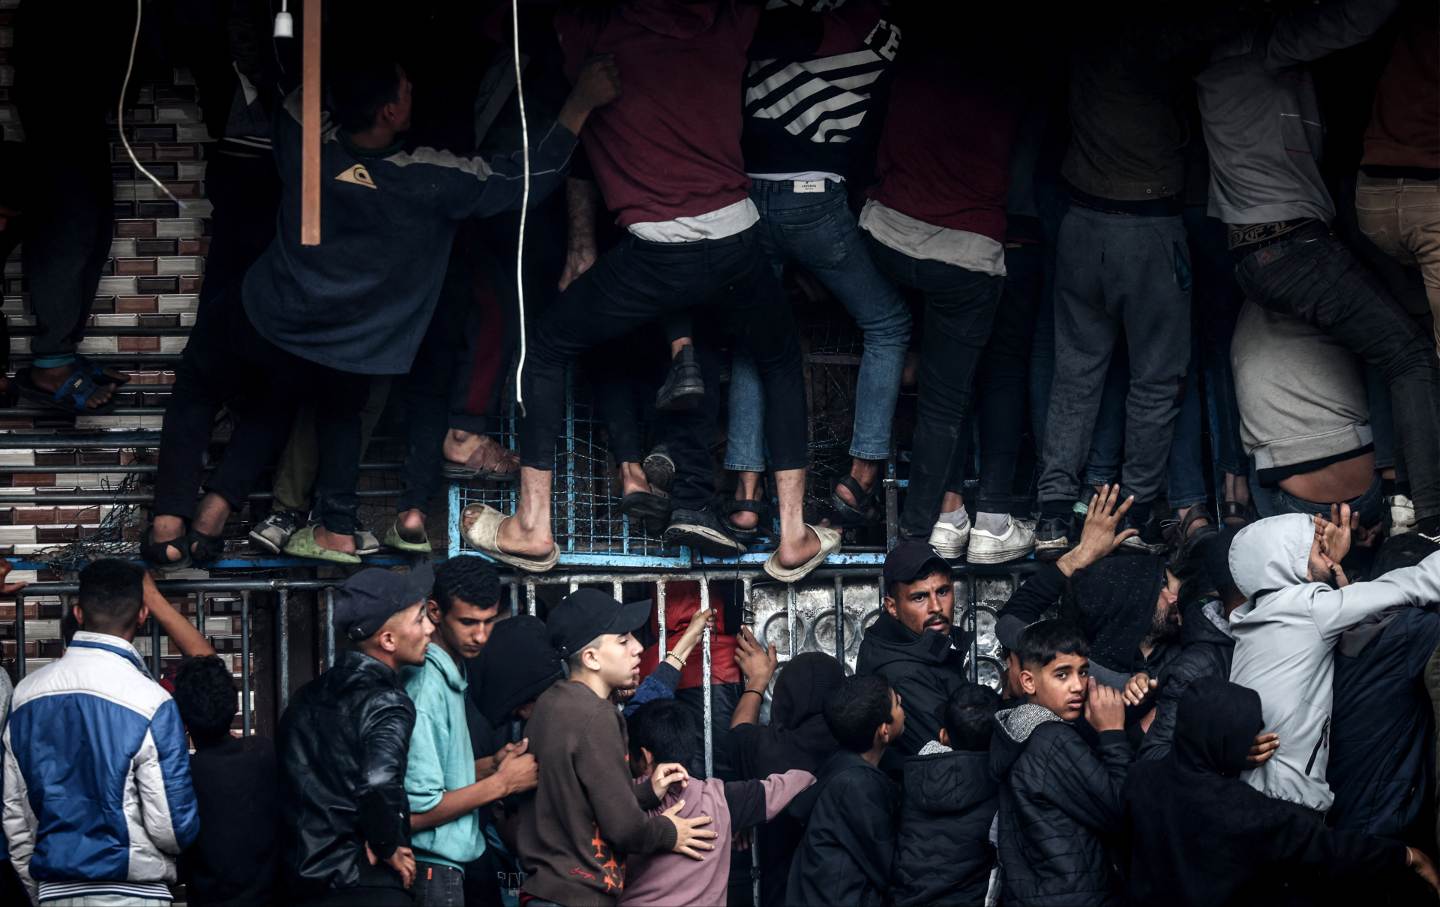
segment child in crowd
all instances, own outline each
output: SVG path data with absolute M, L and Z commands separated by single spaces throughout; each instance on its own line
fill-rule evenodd
M 666 793 L 658 806 L 650 810 L 652 816 L 683 802 L 680 816 L 709 816 L 719 841 L 728 841 L 731 835 L 772 820 L 794 797 L 814 783 L 814 776 L 807 771 L 793 770 L 758 780 L 729 782 L 692 776 Z M 678 855 L 665 853 L 635 857 L 627 862 L 627 882 L 620 904 L 655 905 L 673 904 L 718 905 L 727 903 L 731 856 L 730 847 L 720 847 L 703 855 L 699 865 Z M 703 761 L 699 749 L 704 734 L 694 709 L 674 700 L 657 700 L 641 706 L 630 718 L 629 758 L 633 773 L 645 780 L 664 763 L 691 765 Z
M 998 807 L 998 788 L 991 774 L 989 754 L 995 715 L 1001 704 L 997 692 L 973 682 L 957 690 L 940 710 L 940 740 L 928 743 L 917 756 L 905 761 L 904 788 L 895 864 L 894 902 L 899 907 L 927 905 L 972 905 L 984 903 L 990 874 L 997 860 L 989 835 Z
M 842 748 L 821 767 L 819 793 L 806 820 L 806 832 L 792 863 L 787 890 L 788 905 L 842 904 L 870 906 L 888 902 L 895 849 L 896 788 L 878 766 L 885 751 L 903 734 L 906 720 L 900 697 L 881 676 L 865 675 L 848 677 L 828 694 L 824 707 L 825 722 Z
M 1046 620 L 1030 625 L 1019 638 L 1020 682 L 1028 702 L 996 714 L 997 730 L 991 744 L 991 768 L 1000 785 L 998 842 L 1004 901 L 1008 907 L 1063 904 L 1067 907 L 1096 907 L 1118 903 L 1118 894 L 1102 837 L 1117 830 L 1120 817 L 1120 791 L 1133 755 L 1124 732 L 1124 705 L 1120 691 L 1096 683 L 1089 675 L 1088 644 L 1077 627 L 1063 620 Z M 1099 736 L 1099 756 L 1074 725 L 1083 715 Z
M 528 905 L 563 904 L 616 905 L 625 887 L 624 857 L 669 851 L 698 860 L 715 848 L 710 816 L 680 817 L 686 801 L 680 800 L 662 813 L 647 816 L 645 810 L 655 808 L 672 784 L 689 781 L 684 768 L 672 763 L 655 766 L 649 784 L 635 784 L 627 768 L 628 751 L 625 720 L 609 699 L 615 689 L 637 684 L 641 645 L 631 634 L 648 620 L 650 601 L 623 604 L 597 590 L 582 588 L 566 596 L 548 615 L 550 642 L 567 663 L 568 681 L 555 684 L 537 698 L 527 729 L 531 749 L 540 766 L 536 796 L 521 803 L 518 849 L 527 877 L 522 890 Z
M 180 875 L 186 886 L 188 903 L 196 905 L 266 905 L 275 903 L 274 892 L 279 863 L 278 765 L 272 740 L 258 736 L 235 737 L 230 730 L 238 709 L 238 698 L 230 668 L 218 655 L 186 659 L 175 676 L 174 699 L 195 751 L 190 758 L 190 769 L 200 820 L 200 834 L 180 859 Z

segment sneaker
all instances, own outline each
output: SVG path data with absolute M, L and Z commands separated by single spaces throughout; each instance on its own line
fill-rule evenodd
M 275 555 L 281 554 L 286 544 L 294 533 L 307 524 L 308 520 L 307 515 L 298 511 L 273 511 L 252 529 L 248 536 L 250 542 L 258 548 Z
M 684 346 L 673 359 L 665 381 L 657 394 L 655 407 L 661 411 L 683 411 L 695 408 L 699 403 L 705 392 L 702 374 L 693 346 Z
M 663 534 L 663 542 L 668 545 L 686 546 L 709 557 L 734 557 L 745 553 L 746 548 L 727 531 L 722 523 L 709 508 L 697 510 L 676 509 L 671 512 L 670 524 Z
M 381 543 L 378 537 L 369 530 L 362 529 L 354 533 L 357 556 L 371 556 L 381 552 Z
M 1388 511 L 1389 535 L 1393 536 L 1405 534 L 1414 531 L 1416 523 L 1415 508 L 1412 500 L 1407 495 L 1397 494 L 1383 499 Z
M 676 466 L 666 447 L 658 443 L 643 460 L 641 466 L 648 482 L 656 489 L 668 493 L 671 489 L 676 471 Z
M 936 520 L 929 538 L 929 544 L 940 557 L 950 560 L 964 558 L 972 530 L 968 514 L 962 510 L 963 521 L 958 525 L 944 520 Z
M 1034 534 L 1034 552 L 1037 559 L 1043 561 L 1057 561 L 1071 546 L 1070 535 L 1072 520 L 1066 517 L 1051 517 L 1040 520 Z
M 1012 517 L 1005 531 L 998 534 L 976 527 L 971 532 L 968 548 L 967 561 L 973 564 L 998 564 L 1020 559 L 1030 554 L 1035 548 L 1035 531 L 1023 522 Z

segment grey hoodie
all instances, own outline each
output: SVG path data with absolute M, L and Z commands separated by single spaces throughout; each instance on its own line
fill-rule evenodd
M 1280 748 L 1267 764 L 1243 776 L 1249 785 L 1271 796 L 1324 812 L 1330 808 L 1334 797 L 1326 781 L 1333 682 L 1333 649 L 1344 631 L 1389 608 L 1440 601 L 1440 553 L 1433 554 L 1414 567 L 1392 571 L 1377 579 L 1336 590 L 1327 585 L 1307 581 L 1308 557 L 1315 531 L 1310 516 L 1289 514 L 1261 520 L 1239 531 L 1229 551 L 1229 565 L 1236 585 L 1248 600 L 1229 616 L 1236 643 L 1230 675 L 1231 682 L 1254 689 L 1261 696 L 1265 731 L 1279 734 Z

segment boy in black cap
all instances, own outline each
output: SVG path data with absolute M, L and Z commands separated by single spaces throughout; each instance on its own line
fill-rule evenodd
M 596 589 L 579 589 L 564 598 L 547 619 L 551 642 L 567 665 L 569 681 L 557 683 L 538 698 L 527 728 L 531 751 L 539 762 L 540 778 L 536 796 L 521 805 L 519 852 L 527 876 L 523 890 L 531 907 L 548 903 L 615 905 L 624 887 L 624 855 L 670 851 L 701 859 L 701 851 L 714 850 L 708 816 L 680 818 L 683 800 L 660 815 L 648 815 L 672 784 L 688 780 L 684 768 L 674 763 L 657 766 L 649 783 L 634 784 L 627 766 L 628 746 L 624 719 L 608 698 L 616 688 L 637 684 L 642 645 L 631 634 L 648 620 L 650 602 L 621 603 Z
M 409 810 L 404 785 L 408 748 L 416 712 L 399 679 L 401 666 L 422 664 L 433 628 L 426 605 L 435 579 L 429 566 L 422 565 L 406 575 L 376 568 L 359 571 L 340 587 L 335 606 L 335 633 L 354 647 L 339 654 L 334 665 L 295 693 L 280 722 L 281 794 L 285 840 L 282 848 L 294 900 L 320 904 L 409 905 L 416 864 L 409 843 Z
M 892 747 L 901 756 L 915 756 L 926 743 L 937 738 L 940 728 L 938 716 L 953 694 L 968 682 L 962 663 L 969 641 L 953 626 L 954 596 L 951 566 L 924 541 L 910 540 L 899 543 L 886 558 L 883 574 L 885 593 L 881 615 L 866 631 L 858 653 L 857 674 L 879 674 L 906 701 L 908 718 L 903 735 Z

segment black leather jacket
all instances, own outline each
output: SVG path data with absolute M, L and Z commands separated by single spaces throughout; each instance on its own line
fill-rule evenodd
M 381 861 L 409 842 L 409 809 L 404 784 L 409 742 L 415 722 L 415 708 L 402 688 L 398 674 L 382 662 L 358 652 L 344 652 L 334 666 L 296 692 L 281 719 L 279 731 L 286 866 L 294 895 L 301 896 L 360 885 L 400 885 L 398 876 L 384 866 L 371 867 L 365 855 L 366 843 Z

